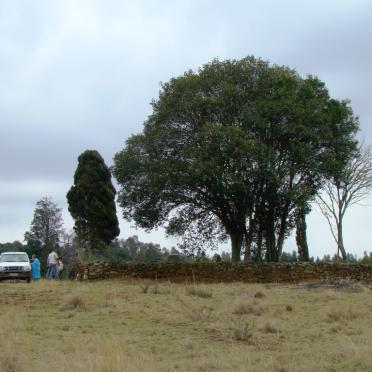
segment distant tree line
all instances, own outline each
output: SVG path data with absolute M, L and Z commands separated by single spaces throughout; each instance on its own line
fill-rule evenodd
M 116 239 L 104 250 L 98 250 L 92 258 L 97 260 L 135 262 L 166 262 L 170 259 L 179 262 L 231 262 L 231 254 L 228 252 L 214 253 L 208 256 L 203 252 L 196 254 L 186 254 L 182 251 L 175 248 L 168 249 L 153 243 L 146 243 L 139 241 L 138 237 L 134 235 L 126 239 Z M 24 251 L 30 256 L 38 252 L 34 245 L 30 244 L 24 244 L 18 240 L 13 242 L 0 243 L 0 253 L 8 251 Z M 72 265 L 77 260 L 77 244 L 62 244 L 57 246 L 58 253 L 61 255 L 67 266 Z M 348 254 L 347 259 L 349 262 L 358 263 L 372 264 L 372 252 L 368 253 L 365 251 L 363 257 L 359 258 L 356 255 Z M 292 251 L 292 253 L 282 251 L 281 262 L 289 263 L 293 263 L 301 261 L 297 251 Z M 340 257 L 336 254 L 333 256 L 327 254 L 322 257 L 310 257 L 309 262 L 340 262 Z M 44 269 L 45 269 L 46 256 L 39 251 L 39 255 L 43 257 Z
M 66 231 L 63 227 L 61 209 L 54 203 L 50 197 L 43 197 L 36 204 L 29 231 L 25 232 L 25 244 L 19 241 L 0 243 L 0 253 L 7 251 L 25 251 L 30 256 L 35 253 L 45 264 L 47 255 L 53 247 L 63 259 L 67 268 L 83 258 L 81 254 L 81 242 L 75 231 Z M 177 262 L 217 262 L 222 261 L 231 262 L 232 258 L 229 252 L 215 253 L 207 256 L 204 250 L 190 251 L 186 249 L 177 249 L 173 247 L 169 249 L 162 247 L 158 244 L 141 242 L 136 235 L 123 239 L 115 239 L 104 248 L 100 245 L 91 249 L 90 259 L 97 260 L 134 262 L 164 262 L 168 261 Z M 282 253 L 279 261 L 288 263 L 302 261 L 301 255 L 295 251 Z M 372 253 L 365 252 L 361 259 L 351 254 L 347 254 L 346 258 L 349 262 L 372 263 Z M 339 254 L 333 256 L 325 255 L 321 258 L 308 257 L 310 262 L 336 262 L 340 260 Z

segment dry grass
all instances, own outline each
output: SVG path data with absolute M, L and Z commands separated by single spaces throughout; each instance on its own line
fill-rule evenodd
M 18 359 L 16 351 L 9 350 L 5 350 L 1 353 L 0 358 L 0 363 L 1 371 L 4 372 L 16 372 L 18 368 Z
M 361 316 L 360 312 L 357 312 L 350 307 L 346 309 L 333 309 L 327 314 L 327 318 L 329 321 L 340 322 L 346 322 L 351 321 Z
M 269 320 L 265 322 L 262 328 L 262 331 L 266 333 L 276 333 L 278 332 L 277 328 L 273 325 L 272 321 Z
M 139 285 L 142 293 L 161 294 L 165 292 L 163 291 L 162 291 L 157 280 L 155 280 L 153 281 L 148 279 L 144 279 L 139 281 Z
M 263 308 L 254 303 L 246 302 L 241 302 L 243 303 L 239 303 L 235 308 L 233 312 L 233 314 L 240 315 L 251 315 L 261 316 L 263 313 Z
M 235 325 L 233 328 L 233 339 L 237 341 L 246 342 L 244 343 L 252 344 L 254 341 L 254 326 L 251 322 L 243 321 L 239 318 L 235 321 Z
M 329 278 L 325 279 L 310 281 L 298 284 L 300 287 L 311 288 L 326 288 L 339 291 L 362 292 L 369 291 L 370 289 L 369 287 L 361 283 L 354 280 L 349 279 L 335 278 Z
M 152 281 L 144 279 L 146 280 L 140 280 L 139 285 L 142 293 L 148 293 L 149 290 L 151 285 L 151 282 Z
M 336 291 L 329 288 L 301 288 L 297 286 L 245 284 L 241 283 L 201 285 L 194 283 L 195 293 L 214 293 L 209 296 L 188 293 L 188 287 L 183 285 L 149 281 L 145 296 L 138 288 L 138 282 L 106 281 L 87 283 L 42 281 L 38 283 L 0 283 L 0 372 L 25 372 L 59 370 L 83 372 L 156 371 L 297 371 L 369 371 L 372 364 L 372 328 L 368 326 L 372 321 L 372 292 Z M 265 295 L 256 297 L 257 292 Z
M 83 311 L 87 310 L 86 300 L 84 299 L 84 295 L 80 292 L 79 292 L 68 296 L 65 301 L 61 308 L 63 310 L 71 310 L 75 309 Z
M 255 298 L 260 299 L 266 296 L 264 294 L 262 291 L 257 291 L 254 296 Z
M 193 321 L 207 322 L 212 319 L 214 308 L 209 306 L 203 305 L 201 307 L 195 308 L 188 312 L 187 313 L 188 318 Z
M 161 292 L 160 287 L 158 281 L 155 281 L 153 284 L 152 290 L 152 294 L 161 294 Z
M 191 286 L 187 286 L 186 288 L 186 291 L 187 295 L 192 296 L 194 296 L 202 298 L 211 298 L 213 295 L 213 293 L 211 289 L 209 288 L 201 288 L 195 285 Z
M 293 311 L 293 307 L 290 305 L 286 305 L 286 311 L 292 312 Z
M 207 322 L 211 319 L 213 314 L 214 308 L 203 303 L 204 304 L 194 303 L 190 303 L 186 301 L 181 298 L 177 297 L 177 300 L 179 304 L 181 304 L 182 308 L 182 312 L 184 313 L 186 318 L 194 322 L 196 321 L 201 322 Z M 178 311 L 180 310 L 175 310 Z

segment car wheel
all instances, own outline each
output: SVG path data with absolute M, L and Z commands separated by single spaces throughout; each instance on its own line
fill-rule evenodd
M 31 278 L 27 278 L 26 280 L 28 284 L 29 283 L 31 282 Z

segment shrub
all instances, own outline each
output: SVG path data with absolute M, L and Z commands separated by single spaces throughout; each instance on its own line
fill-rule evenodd
M 150 287 L 151 283 L 149 280 L 144 280 L 140 281 L 139 285 L 142 293 L 147 293 Z
M 195 285 L 193 286 L 186 287 L 186 291 L 187 295 L 200 297 L 201 298 L 211 298 L 213 294 L 212 290 L 210 289 L 197 288 Z
M 256 298 L 260 299 L 266 296 L 260 291 L 257 291 L 254 296 Z
M 264 310 L 260 307 L 257 307 L 250 303 L 241 303 L 237 305 L 233 312 L 234 314 L 239 315 L 246 315 L 250 314 L 258 316 L 262 315 L 263 311 Z
M 214 308 L 209 306 L 204 305 L 200 306 L 195 306 L 187 303 L 180 298 L 178 298 L 178 300 L 183 306 L 186 311 L 186 315 L 190 320 L 195 321 L 200 321 L 204 322 L 208 321 L 212 318 L 212 314 L 214 310 Z
M 253 324 L 248 322 L 242 322 L 239 317 L 239 319 L 235 322 L 235 324 L 232 330 L 233 330 L 233 337 L 236 341 L 245 342 L 252 344 L 253 342 Z
M 203 306 L 196 308 L 195 308 L 187 314 L 189 318 L 194 321 L 200 321 L 205 322 L 210 320 L 212 316 L 213 311 L 214 311 L 213 307 L 203 305 Z

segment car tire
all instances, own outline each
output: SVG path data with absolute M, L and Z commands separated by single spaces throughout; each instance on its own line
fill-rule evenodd
M 31 278 L 27 278 L 26 281 L 28 283 L 30 283 L 31 282 Z

